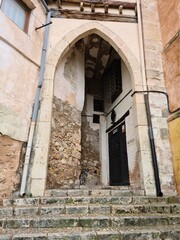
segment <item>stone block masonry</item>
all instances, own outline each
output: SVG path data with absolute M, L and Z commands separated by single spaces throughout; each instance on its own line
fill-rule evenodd
M 64 102 L 54 96 L 53 105 L 52 121 L 51 138 L 51 142 L 50 146 L 48 167 L 47 188 L 74 188 L 76 183 L 79 179 L 80 171 L 81 145 L 80 147 L 81 135 L 81 112 L 67 102 Z
M 146 69 L 147 83 L 149 90 L 157 90 L 161 91 L 166 92 L 164 81 L 161 52 L 162 50 L 162 43 L 157 4 L 157 0 L 148 0 L 144 1 L 141 1 L 142 13 L 143 28 L 144 40 L 144 45 Z M 168 131 L 167 118 L 168 112 L 167 101 L 166 97 L 162 94 L 154 93 L 153 95 L 152 92 L 149 96 L 150 107 L 152 118 L 152 123 L 154 131 L 155 144 L 158 164 L 159 168 L 159 173 L 161 182 L 161 186 L 164 194 L 175 194 L 174 182 L 172 164 L 172 158 L 169 139 Z
M 81 143 L 82 148 L 81 163 L 82 169 L 87 170 L 87 177 L 85 181 L 86 183 L 84 184 L 90 187 L 97 185 L 99 185 L 100 181 L 100 173 L 101 169 L 99 151 L 99 129 L 95 130 L 91 128 L 90 124 L 85 117 L 84 119 L 83 117 L 82 126 L 82 138 Z
M 0 199 L 3 198 L 11 196 L 11 194 L 19 188 L 20 180 L 20 171 L 19 173 L 20 167 L 19 169 L 20 163 L 20 159 L 21 151 L 23 143 L 19 141 L 14 140 L 7 136 L 0 135 L 0 186 Z

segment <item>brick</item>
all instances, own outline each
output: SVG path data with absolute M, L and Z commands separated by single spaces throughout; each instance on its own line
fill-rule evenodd
M 115 231 L 111 232 L 113 231 L 107 231 L 103 232 L 99 231 L 97 232 L 98 240 L 116 240 L 120 238 L 120 233 Z
M 17 206 L 14 210 L 14 215 L 18 217 L 19 216 L 33 216 L 37 214 L 38 212 L 38 207 L 28 207 L 30 208 L 25 207 L 17 208 Z
M 160 240 L 159 236 L 160 234 L 160 232 L 158 231 L 153 230 L 145 231 L 147 230 L 141 231 L 135 230 L 132 232 L 125 233 L 121 232 L 121 236 L 123 237 L 123 240 L 132 240 L 137 239 L 150 240 L 148 239 Z
M 41 204 L 53 205 L 54 204 L 64 204 L 70 199 L 66 197 L 59 198 L 61 197 L 44 197 L 46 198 L 41 198 Z
M 13 240 L 47 240 L 47 234 L 35 233 L 31 234 L 18 234 L 14 235 Z
M 102 205 L 104 206 L 89 206 L 89 213 L 92 214 L 110 214 L 111 212 L 111 207 L 110 206 L 106 206 Z
M 12 207 L 8 207 L 6 208 L 0 208 L 0 218 L 9 217 L 13 216 L 13 208 Z
M 111 219 L 112 223 L 112 227 L 130 226 L 155 226 L 164 225 L 164 226 L 169 224 L 169 219 L 165 217 L 156 217 L 158 216 L 152 217 L 154 216 L 145 217 L 139 216 L 141 217 L 134 216 L 130 216 L 132 217 L 112 217 Z
M 52 234 L 48 234 L 48 239 L 51 240 L 61 240 L 59 239 L 64 240 L 80 240 L 82 239 L 80 235 L 81 234 L 75 233 L 70 233 L 72 234 L 68 233 L 70 234 L 66 233 L 68 234 L 64 233 L 54 233 Z
M 99 227 L 104 228 L 109 227 L 110 223 L 110 221 L 108 217 L 80 217 L 80 226 L 83 227 L 91 228 L 92 227 L 97 228 Z
M 21 228 L 29 228 L 30 226 L 30 220 L 24 219 L 8 219 L 6 223 L 6 228 L 12 229 Z
M 90 195 L 97 196 L 102 196 L 100 197 L 105 196 L 110 196 L 111 194 L 111 190 L 91 190 L 90 193 Z
M 72 189 L 69 189 L 68 192 L 68 196 L 72 197 L 73 196 L 84 196 L 84 193 L 82 189 L 74 189 L 76 190 Z
M 39 203 L 39 198 L 17 198 L 19 199 L 14 199 L 14 205 L 17 206 L 28 206 L 26 205 L 31 206 L 38 205 Z
M 40 208 L 40 215 L 51 215 L 52 213 L 53 217 L 55 215 L 64 214 L 65 212 L 65 207 L 63 206 L 56 206 L 50 207 L 52 206 L 48 207 L 50 206 L 44 206 Z
M 12 239 L 10 234 L 2 234 L 4 235 L 0 235 L 0 239 L 3 240 L 11 240 Z
M 66 213 L 69 214 L 87 214 L 88 212 L 88 206 L 66 206 Z
M 180 234 L 180 230 L 178 229 L 175 229 L 171 230 L 165 230 L 160 234 L 160 238 L 162 239 L 175 240 L 179 240 Z
M 60 217 L 58 218 L 51 218 L 37 219 L 33 219 L 32 222 L 32 226 L 35 228 L 59 228 L 74 227 L 78 226 L 79 220 L 80 219 L 76 217 L 72 218 L 74 217 Z

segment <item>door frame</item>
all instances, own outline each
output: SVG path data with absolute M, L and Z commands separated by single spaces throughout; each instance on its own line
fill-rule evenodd
M 106 130 L 106 136 L 107 142 L 106 140 L 107 146 L 106 144 L 107 148 L 107 153 L 106 151 L 107 157 L 107 176 L 108 174 L 107 181 L 107 185 L 111 186 L 110 183 L 110 165 L 109 150 L 110 150 L 109 147 L 109 133 L 115 129 L 124 122 L 125 124 L 126 117 L 130 115 L 130 111 L 128 110 L 121 118 L 110 127 Z M 128 160 L 128 153 L 127 155 L 127 162 Z M 126 143 L 126 149 L 127 147 L 127 141 Z M 130 185 L 130 183 L 129 181 L 129 185 L 125 185 L 128 186 Z M 129 180 L 130 182 L 130 179 Z
M 108 133 L 109 155 L 109 182 L 110 186 L 128 186 L 130 185 L 129 181 L 129 177 L 128 158 L 127 152 L 126 133 L 126 129 L 125 118 L 123 121 L 114 128 Z M 117 164 L 110 155 L 112 152 L 113 147 L 112 144 L 113 137 L 115 137 L 114 139 L 118 146 L 118 149 L 115 150 L 117 154 L 118 159 Z M 124 160 L 123 153 L 124 151 L 125 153 L 125 158 Z M 116 165 L 118 169 L 119 167 L 119 171 L 117 170 L 116 169 Z M 122 132 L 123 127 L 124 127 L 124 131 Z M 116 176 L 115 179 L 112 175 Z M 116 137 L 115 135 L 116 133 Z M 124 174 L 125 172 L 125 176 Z

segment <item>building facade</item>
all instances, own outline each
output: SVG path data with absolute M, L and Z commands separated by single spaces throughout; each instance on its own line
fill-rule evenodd
M 168 119 L 168 123 L 170 136 L 172 153 L 173 155 L 174 171 L 176 183 L 178 193 L 180 193 L 180 172 L 179 168 L 180 164 L 180 131 L 179 132 L 180 126 L 180 98 L 179 94 L 180 88 L 180 29 L 179 25 L 180 21 L 180 12 L 179 14 L 180 5 L 179 1 L 174 1 L 170 3 L 167 8 L 167 3 L 161 1 L 157 1 L 162 37 L 163 49 L 162 53 L 164 72 L 165 83 L 167 91 L 169 98 L 169 102 L 171 114 Z
M 176 187 L 168 128 L 169 111 L 162 64 L 162 44 L 157 2 L 153 0 L 139 1 L 132 0 L 122 2 L 116 1 L 103 2 L 99 1 L 15 1 L 11 15 L 9 9 L 12 5 L 10 0 L 1 0 L 0 22 L 1 65 L 0 69 L 2 78 L 1 82 L 0 147 L 1 154 L 0 161 L 1 166 L 0 175 L 0 196 L 5 197 L 13 194 L 43 196 L 46 189 L 118 187 L 118 189 L 129 189 L 147 195 L 176 195 Z M 23 12 L 23 18 L 19 19 L 13 11 Z

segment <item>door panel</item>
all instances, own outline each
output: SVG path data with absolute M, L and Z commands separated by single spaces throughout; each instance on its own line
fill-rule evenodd
M 110 185 L 118 186 L 119 185 L 129 185 L 129 180 L 128 161 L 127 156 L 126 137 L 125 126 L 125 122 L 123 122 L 116 128 L 109 133 L 109 156 L 110 176 Z

